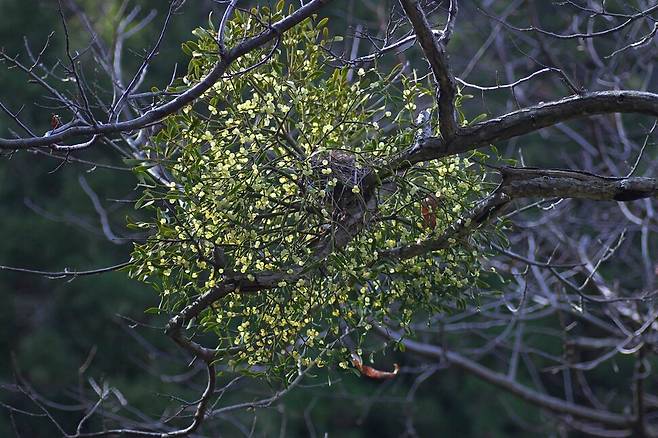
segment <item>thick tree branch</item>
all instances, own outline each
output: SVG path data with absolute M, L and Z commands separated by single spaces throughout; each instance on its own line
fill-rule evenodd
M 656 179 L 642 177 L 620 178 L 605 177 L 585 172 L 566 170 L 559 170 L 528 168 L 518 168 L 508 167 L 502 169 L 503 179 L 501 190 L 511 198 L 543 197 L 548 198 L 570 198 L 619 201 L 623 202 L 658 196 L 658 184 Z
M 424 140 L 417 151 L 412 152 L 401 159 L 413 163 L 461 153 L 488 146 L 493 143 L 530 133 L 574 119 L 596 115 L 618 113 L 631 113 L 644 114 L 658 117 L 658 94 L 654 93 L 628 90 L 596 92 L 584 95 L 573 95 L 560 100 L 536 105 L 519 110 L 463 128 L 453 138 L 448 140 L 438 137 L 431 137 Z
M 453 28 L 457 9 L 455 0 L 451 0 L 450 16 L 442 37 L 438 41 L 435 36 L 421 7 L 416 0 L 401 0 L 400 2 L 413 28 L 419 42 L 431 67 L 438 90 L 439 123 L 442 138 L 449 139 L 453 137 L 458 130 L 455 114 L 455 98 L 457 91 L 456 81 L 451 71 L 445 45 Z
M 604 200 L 625 202 L 645 198 L 658 197 L 658 182 L 653 178 L 636 177 L 622 178 L 605 177 L 581 171 L 505 167 L 501 169 L 503 181 L 492 195 L 481 201 L 466 215 L 454 223 L 440 236 L 424 240 L 414 244 L 395 248 L 381 253 L 383 258 L 406 259 L 430 252 L 447 248 L 458 239 L 471 235 L 479 226 L 494 219 L 503 212 L 512 200 L 523 198 L 571 198 L 595 200 Z

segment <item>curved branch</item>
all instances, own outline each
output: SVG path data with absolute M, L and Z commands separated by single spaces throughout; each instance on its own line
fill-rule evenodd
M 406 50 L 406 45 L 415 43 L 416 39 L 416 34 L 412 34 L 394 42 L 377 49 L 374 53 L 356 58 L 352 60 L 341 59 L 341 61 L 352 66 L 356 66 L 372 62 L 389 52 L 399 49 L 402 51 Z M 439 38 L 443 35 L 442 31 L 436 30 L 431 30 L 435 38 Z M 332 56 L 337 57 L 337 54 Z
M 405 161 L 412 163 L 434 159 L 465 152 L 488 146 L 493 143 L 537 131 L 573 119 L 603 114 L 622 113 L 644 114 L 658 117 L 658 93 L 623 90 L 621 91 L 611 91 L 595 92 L 583 95 L 573 95 L 560 100 L 539 104 L 519 110 L 466 127 L 461 128 L 454 138 L 446 140 L 440 137 L 429 137 L 420 143 L 420 147 L 410 152 L 398 162 L 403 166 Z
M 13 139 L 0 138 L 0 149 L 10 149 L 10 150 L 46 147 L 75 136 L 91 136 L 97 134 L 107 134 L 121 132 L 128 132 L 138 130 L 158 122 L 193 102 L 220 80 L 231 64 L 240 57 L 274 40 L 282 33 L 295 26 L 333 0 L 312 0 L 288 16 L 273 24 L 265 31 L 241 43 L 232 49 L 222 58 L 217 63 L 203 79 L 184 93 L 170 101 L 154 108 L 140 116 L 130 120 L 114 123 L 99 124 L 95 126 L 74 126 L 46 137 L 33 137 Z
M 196 403 L 196 409 L 192 421 L 188 427 L 170 432 L 155 432 L 127 429 L 115 429 L 96 432 L 80 433 L 79 431 L 71 435 L 65 434 L 65 438 L 87 438 L 112 436 L 141 437 L 173 438 L 187 436 L 195 432 L 202 424 L 206 416 L 210 400 L 214 392 L 216 385 L 216 374 L 214 365 L 207 363 L 207 372 L 208 376 L 207 385 L 200 399 Z
M 449 4 L 448 17 L 446 24 L 444 28 L 443 34 L 440 38 L 441 43 L 448 44 L 452 36 L 454 30 L 454 26 L 456 19 L 458 11 L 458 0 L 450 0 Z
M 628 428 L 634 424 L 634 417 L 615 413 L 601 409 L 596 409 L 574 403 L 536 391 L 486 367 L 453 351 L 447 350 L 435 345 L 426 344 L 404 339 L 400 335 L 385 328 L 375 326 L 378 333 L 384 337 L 395 342 L 400 342 L 404 345 L 406 350 L 414 354 L 434 360 L 445 360 L 449 363 L 457 366 L 487 382 L 492 384 L 526 401 L 558 414 L 564 414 L 587 420 L 593 421 L 613 427 Z
M 537 197 L 544 198 L 570 198 L 626 202 L 643 198 L 658 197 L 658 182 L 653 178 L 636 177 L 624 178 L 605 177 L 585 172 L 567 170 L 503 167 L 501 171 L 503 179 L 499 187 L 488 197 L 479 202 L 470 212 L 454 223 L 440 236 L 424 240 L 414 244 L 394 248 L 382 252 L 382 258 L 407 259 L 423 254 L 447 248 L 457 240 L 470 234 L 481 225 L 494 219 L 503 212 L 513 199 Z
M 548 31 L 536 26 L 531 26 L 522 28 L 514 26 L 499 18 L 490 14 L 480 7 L 476 8 L 485 15 L 503 25 L 507 28 L 519 32 L 535 32 L 553 38 L 562 40 L 579 39 L 590 39 L 607 35 L 620 31 L 637 20 L 649 16 L 658 10 L 658 4 L 643 10 L 640 11 L 635 14 L 623 16 L 627 19 L 617 26 L 616 26 L 600 31 L 582 33 L 584 32 L 578 32 L 567 34 L 559 34 L 554 32 Z
M 236 7 L 238 0 L 231 0 L 227 7 L 223 16 L 220 23 L 219 28 L 217 40 L 218 43 L 220 56 L 225 56 L 227 51 L 225 43 L 225 33 L 226 27 L 231 15 Z

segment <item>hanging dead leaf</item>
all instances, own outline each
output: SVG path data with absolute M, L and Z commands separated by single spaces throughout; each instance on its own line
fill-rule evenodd
M 60 117 L 56 114 L 53 113 L 51 119 L 50 123 L 51 125 L 51 129 L 53 129 L 53 130 L 57 128 L 61 125 L 61 121 Z
M 385 371 L 379 370 L 364 364 L 360 356 L 355 353 L 352 353 L 351 357 L 353 365 L 359 370 L 361 374 L 367 377 L 380 380 L 385 379 L 392 379 L 398 374 L 399 370 L 399 365 L 396 363 L 393 371 Z
M 437 220 L 436 219 L 436 213 L 438 206 L 438 201 L 436 197 L 430 194 L 426 198 L 421 201 L 421 214 L 425 227 L 432 229 L 436 227 Z

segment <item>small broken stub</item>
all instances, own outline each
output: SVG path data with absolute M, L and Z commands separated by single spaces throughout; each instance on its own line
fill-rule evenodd
M 387 379 L 391 379 L 395 377 L 398 373 L 400 368 L 398 364 L 395 362 L 393 371 L 385 371 L 379 370 L 364 364 L 360 356 L 356 353 L 352 353 L 351 357 L 353 365 L 357 368 L 362 375 L 370 378 L 380 380 Z

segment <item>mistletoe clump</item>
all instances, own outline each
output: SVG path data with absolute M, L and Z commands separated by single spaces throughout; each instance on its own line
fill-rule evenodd
M 347 369 L 349 356 L 376 322 L 385 320 L 407 328 L 414 316 L 439 310 L 479 277 L 477 254 L 470 242 L 453 240 L 441 250 L 403 258 L 395 250 L 442 235 L 459 217 L 469 200 L 480 190 L 480 181 L 466 159 L 453 157 L 391 171 L 392 159 L 414 145 L 419 130 L 415 123 L 420 97 L 432 95 L 422 80 L 406 76 L 399 68 L 384 76 L 374 69 L 333 67 L 326 49 L 333 41 L 327 37 L 326 22 L 309 19 L 282 36 L 276 47 L 242 57 L 225 76 L 192 105 L 165 120 L 150 149 L 150 160 L 138 169 L 143 179 L 144 194 L 138 206 L 152 210 L 155 220 L 136 224 L 150 231 L 147 242 L 134 246 L 132 276 L 155 285 L 162 297 L 160 310 L 174 313 L 199 296 L 222 289 L 227 291 L 195 320 L 202 329 L 216 334 L 217 359 L 247 372 L 263 371 L 269 376 L 284 375 L 304 365 L 334 363 Z M 192 58 L 181 88 L 198 82 L 218 60 L 217 32 L 212 28 L 195 30 L 196 40 L 183 45 Z M 234 44 L 266 29 L 266 23 L 281 18 L 282 11 L 263 9 L 237 14 L 226 28 L 227 43 Z M 162 185 L 147 178 L 149 166 L 158 166 L 171 182 Z M 347 333 L 352 340 L 350 349 L 344 341 Z

